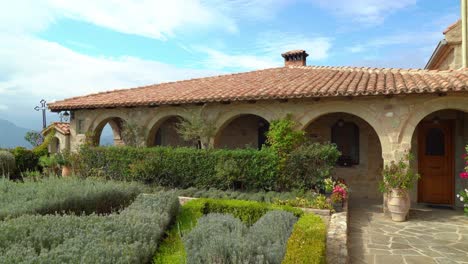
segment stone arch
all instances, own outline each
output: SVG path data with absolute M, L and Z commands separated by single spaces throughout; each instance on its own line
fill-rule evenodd
M 196 142 L 188 142 L 183 139 L 178 133 L 176 129 L 177 123 L 184 118 L 179 115 L 172 115 L 159 119 L 150 129 L 147 136 L 146 143 L 148 147 L 155 146 L 164 146 L 183 147 L 187 147 L 196 146 Z
M 347 102 L 334 102 L 332 103 L 318 104 L 314 106 L 313 110 L 307 112 L 298 119 L 300 125 L 302 130 L 306 128 L 315 120 L 320 117 L 328 114 L 337 113 L 344 113 L 353 115 L 358 117 L 363 120 L 371 126 L 377 134 L 382 148 L 382 153 L 387 153 L 391 151 L 391 141 L 390 137 L 378 120 L 376 118 L 374 114 L 371 110 L 361 106 Z
M 332 112 L 316 117 L 306 125 L 303 129 L 311 140 L 315 142 L 334 142 L 342 153 L 333 172 L 336 177 L 344 179 L 353 191 L 353 197 L 364 198 L 377 199 L 381 197 L 378 187 L 378 185 L 382 178 L 381 171 L 384 165 L 382 146 L 378 132 L 364 119 L 356 115 L 345 112 Z
M 122 138 L 122 130 L 123 126 L 126 121 L 122 117 L 114 116 L 104 118 L 100 118 L 99 120 L 95 120 L 94 126 L 90 126 L 89 132 L 93 133 L 92 134 L 92 142 L 94 146 L 99 146 L 100 142 L 100 138 L 103 130 L 106 125 L 109 124 L 112 130 L 114 143 L 115 146 L 120 146 L 125 144 Z
M 405 145 L 410 146 L 413 135 L 418 125 L 424 118 L 432 113 L 442 110 L 457 110 L 465 112 L 468 112 L 468 98 L 464 97 L 458 97 L 446 96 L 444 97 L 436 98 L 432 100 L 427 101 L 419 105 L 411 111 L 411 113 L 403 125 L 398 137 L 398 142 Z
M 231 148 L 240 148 L 249 145 L 252 147 L 260 148 L 266 139 L 265 136 L 266 131 L 268 131 L 271 118 L 265 117 L 266 116 L 252 113 L 243 113 L 238 111 L 234 111 L 235 113 L 232 112 L 228 115 L 225 114 L 222 118 L 218 119 L 216 135 L 213 140 L 213 146 L 216 148 L 222 147 Z M 234 126 L 229 131 L 234 134 L 229 136 L 225 130 L 230 126 Z M 236 136 L 236 142 L 228 142 L 227 138 Z M 236 124 L 236 121 L 241 122 L 245 122 L 246 127 L 242 129 L 242 123 Z M 245 130 L 247 130 L 239 135 L 238 130 Z
M 178 109 L 171 109 L 167 111 L 165 111 L 157 112 L 151 119 L 146 122 L 148 125 L 146 129 L 144 137 L 145 139 L 146 146 L 154 146 L 155 144 L 155 140 L 156 134 L 161 126 L 162 125 L 168 120 L 172 118 L 176 117 L 184 119 L 188 119 L 190 114 L 186 112 L 188 111 L 183 111 L 182 112 L 180 108 Z

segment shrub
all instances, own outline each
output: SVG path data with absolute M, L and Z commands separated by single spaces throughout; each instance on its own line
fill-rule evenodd
M 0 176 L 9 178 L 9 177 L 14 175 L 16 168 L 15 157 L 9 152 L 4 150 L 0 150 Z
M 269 211 L 280 210 L 286 210 L 298 217 L 304 215 L 302 210 L 286 206 L 278 206 L 256 202 L 228 200 L 200 199 L 196 199 L 188 202 L 182 206 L 182 210 L 177 217 L 176 222 L 168 233 L 168 235 L 159 248 L 155 256 L 154 262 L 158 264 L 175 263 L 183 263 L 186 259 L 186 254 L 182 238 L 187 234 L 195 227 L 197 220 L 205 214 L 216 213 L 230 214 L 234 217 L 238 218 L 246 224 L 251 225 Z M 247 215 L 250 212 L 252 216 Z
M 301 146 L 291 152 L 288 156 L 284 172 L 289 180 L 289 188 L 310 189 L 315 187 L 325 179 L 330 176 L 331 172 L 335 165 L 340 153 L 334 144 L 310 143 Z
M 243 237 L 248 233 L 248 228 L 239 220 L 230 215 L 216 214 L 210 214 L 200 218 L 197 225 L 184 239 L 184 243 L 187 254 L 187 263 L 245 263 L 247 258 L 247 247 Z
M 48 155 L 48 147 L 51 141 L 55 135 L 55 130 L 51 130 L 44 138 L 41 144 L 37 146 L 34 147 L 32 151 L 39 157 L 43 156 Z
M 161 237 L 178 210 L 179 204 L 176 196 L 170 193 L 157 196 L 139 196 L 134 203 L 120 213 L 103 216 L 94 215 L 84 216 L 64 215 L 30 216 L 26 215 L 21 217 L 0 222 L 0 263 L 145 263 L 149 263 Z
M 250 228 L 250 232 L 247 239 L 250 243 L 249 247 L 257 257 L 255 263 L 281 263 L 284 257 L 286 250 L 286 245 L 289 237 L 290 237 L 293 226 L 296 223 L 297 219 L 293 214 L 283 211 L 272 211 L 267 213 L 261 218 Z
M 294 226 L 292 233 L 287 243 L 286 255 L 282 263 L 284 264 L 297 263 L 301 263 L 322 264 L 326 263 L 326 227 L 320 217 L 313 214 L 306 214 L 298 220 Z
M 84 180 L 80 179 L 47 178 L 36 182 L 28 181 L 23 183 L 6 180 L 0 180 L 0 219 L 15 217 L 25 214 L 47 214 L 65 211 L 79 214 L 84 213 L 89 214 L 94 212 L 99 213 L 109 213 L 124 207 L 131 203 L 137 195 L 143 191 L 143 186 L 135 183 L 122 183 L 110 181 L 107 182 L 89 179 Z
M 34 171 L 37 169 L 39 157 L 34 154 L 34 152 L 23 147 L 17 147 L 13 149 L 12 148 L 11 153 L 14 155 L 17 169 L 19 173 L 23 173 L 29 171 Z
M 186 247 L 188 263 L 280 263 L 284 256 L 286 243 L 291 232 L 293 226 L 297 219 L 293 214 L 287 212 L 275 211 L 267 213 L 261 218 L 249 229 L 239 220 L 230 215 L 218 214 L 209 214 L 199 219 L 197 226 L 184 239 Z
M 94 148 L 84 147 L 80 152 L 80 164 L 71 164 L 75 168 L 79 168 L 78 173 L 86 177 L 98 174 L 110 179 L 119 180 L 136 180 L 158 184 L 163 186 L 183 188 L 194 187 L 202 188 L 211 187 L 222 189 L 240 187 L 247 189 L 274 189 L 278 174 L 277 165 L 278 159 L 276 154 L 270 150 L 200 150 L 192 148 L 174 148 L 166 147 L 144 148 L 120 147 L 102 147 Z M 226 161 L 240 169 L 233 175 L 229 173 L 220 173 L 220 165 Z M 232 183 L 227 186 L 226 181 Z

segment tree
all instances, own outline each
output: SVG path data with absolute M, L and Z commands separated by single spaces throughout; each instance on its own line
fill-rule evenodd
M 31 144 L 33 148 L 34 148 L 42 144 L 44 140 L 44 138 L 41 133 L 40 133 L 36 131 L 30 131 L 26 133 L 24 139 Z
M 142 145 L 144 136 L 143 133 L 144 133 L 142 128 L 135 123 L 128 122 L 124 122 L 122 125 L 121 133 L 121 137 L 126 146 L 130 146 L 137 147 Z
M 214 121 L 205 117 L 203 114 L 203 107 L 198 111 L 192 111 L 190 114 L 188 119 L 184 119 L 180 118 L 179 122 L 176 127 L 177 131 L 182 138 L 186 141 L 193 141 L 198 142 L 201 148 L 210 148 L 212 147 L 210 143 L 211 139 L 215 136 L 216 130 L 216 126 Z

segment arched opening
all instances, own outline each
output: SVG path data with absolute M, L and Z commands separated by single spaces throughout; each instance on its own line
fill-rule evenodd
M 412 164 L 413 168 L 417 170 L 421 177 L 413 191 L 411 197 L 413 201 L 421 203 L 448 205 L 454 205 L 458 202 L 455 198 L 455 195 L 463 186 L 458 174 L 463 171 L 466 165 L 462 157 L 465 152 L 465 147 L 468 142 L 468 113 L 462 111 L 446 109 L 434 112 L 427 115 L 419 122 L 414 131 L 411 141 L 411 151 L 414 157 Z
M 217 148 L 235 149 L 240 148 L 250 148 L 261 149 L 262 146 L 266 144 L 266 133 L 268 132 L 270 124 L 267 120 L 259 116 L 251 114 L 243 114 L 232 118 L 225 123 L 219 130 L 215 138 L 214 146 Z
M 197 142 L 193 142 L 184 140 L 177 130 L 177 127 L 182 117 L 176 116 L 171 116 L 163 119 L 156 123 L 151 129 L 148 136 L 148 146 L 162 146 L 185 147 L 193 147 L 197 146 Z
M 53 154 L 62 152 L 60 150 L 60 141 L 57 137 L 53 137 L 50 142 L 49 145 L 49 153 Z
M 381 195 L 378 189 L 378 184 L 382 178 L 381 171 L 383 166 L 382 149 L 378 135 L 371 125 L 363 119 L 355 115 L 339 112 L 341 113 L 331 113 L 323 115 L 310 122 L 305 127 L 306 136 L 312 141 L 317 142 L 330 142 L 335 143 L 342 154 L 338 161 L 334 172 L 334 176 L 345 180 L 353 192 L 353 197 L 360 198 L 380 199 Z
M 122 118 L 116 117 L 112 117 L 104 120 L 99 124 L 98 124 L 93 133 L 93 142 L 95 146 L 120 146 L 125 145 L 124 141 L 122 137 L 122 132 L 123 126 L 125 122 Z

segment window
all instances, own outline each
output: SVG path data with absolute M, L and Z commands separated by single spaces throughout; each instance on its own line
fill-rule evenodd
M 79 134 L 83 134 L 84 132 L 84 121 L 83 119 L 79 119 L 77 125 L 77 133 Z
M 351 122 L 345 122 L 340 119 L 337 123 L 332 126 L 332 132 L 331 139 L 332 143 L 336 144 L 338 149 L 342 154 L 338 161 L 338 165 L 347 166 L 355 165 L 359 164 L 359 128 L 355 123 Z
M 445 138 L 444 133 L 441 129 L 437 128 L 431 128 L 427 131 L 426 140 L 426 145 L 425 154 L 429 156 L 444 156 L 445 154 Z

